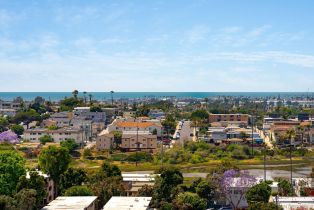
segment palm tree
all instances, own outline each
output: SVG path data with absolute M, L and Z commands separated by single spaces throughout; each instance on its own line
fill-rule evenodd
M 86 106 L 87 101 L 86 96 L 87 92 L 85 91 L 83 92 L 84 96 L 84 102 Z
M 286 137 L 289 139 L 290 145 L 289 144 L 290 150 L 290 173 L 291 173 L 290 175 L 292 191 L 293 193 L 293 187 L 292 172 L 292 139 L 294 139 L 296 135 L 295 129 L 290 129 L 286 131 Z
M 112 107 L 113 105 L 113 95 L 114 91 L 110 90 L 112 91 L 110 91 L 111 95 Z
M 78 90 L 74 90 L 72 93 L 73 96 L 76 100 L 77 98 L 77 96 L 79 92 Z
M 92 99 L 93 95 L 91 94 L 87 95 L 89 96 L 89 102 L 91 106 L 92 103 Z

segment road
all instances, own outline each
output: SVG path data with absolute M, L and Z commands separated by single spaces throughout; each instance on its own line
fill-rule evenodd
M 181 129 L 179 129 L 180 127 L 178 122 L 178 124 L 175 132 L 173 138 L 175 139 L 177 135 L 177 133 L 180 133 L 180 137 L 177 141 L 181 144 L 182 144 L 186 141 L 192 140 L 191 134 L 193 134 L 194 133 L 193 128 L 190 127 L 191 122 L 189 121 L 184 121 L 182 125 Z
M 256 129 L 259 134 L 260 134 L 261 138 L 263 138 L 264 142 L 268 148 L 269 147 L 270 149 L 274 149 L 272 148 L 274 147 L 270 140 L 269 136 L 263 134 L 265 133 L 261 130 L 257 129 Z

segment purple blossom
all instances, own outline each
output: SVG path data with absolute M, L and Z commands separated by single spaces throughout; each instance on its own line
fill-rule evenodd
M 19 143 L 19 140 L 17 135 L 13 132 L 9 130 L 10 131 L 5 131 L 1 133 L 0 134 L 0 143 L 7 142 L 13 144 Z
M 232 170 L 227 170 L 224 174 L 221 181 L 221 189 L 229 203 L 232 205 L 233 209 L 237 209 L 238 206 L 240 202 L 243 198 L 245 194 L 248 190 L 250 188 L 256 184 L 256 178 L 250 175 L 248 171 L 243 171 L 231 169 Z M 234 196 L 235 191 L 236 192 L 238 196 Z

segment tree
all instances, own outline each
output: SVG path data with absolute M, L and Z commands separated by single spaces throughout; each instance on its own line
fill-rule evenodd
M 110 165 L 109 163 L 104 163 L 98 172 L 89 177 L 89 186 L 92 190 L 94 194 L 94 195 L 98 196 L 98 202 L 99 206 L 103 206 L 112 196 L 120 196 L 124 195 L 124 187 L 122 181 L 121 171 L 118 167 L 114 165 Z
M 156 180 L 153 199 L 155 203 L 156 207 L 158 207 L 159 203 L 162 201 L 166 201 L 171 202 L 173 198 L 174 200 L 175 194 L 173 193 L 173 189 L 178 185 L 183 183 L 183 178 L 182 174 L 179 169 L 170 167 L 169 168 L 165 168 L 159 169 L 161 170 L 156 173 L 160 173 L 160 177 L 156 177 Z
M 215 188 L 209 183 L 203 180 L 196 186 L 195 190 L 196 192 L 201 198 L 205 199 L 208 203 L 212 204 L 214 202 L 214 198 Z
M 70 111 L 74 109 L 74 107 L 75 107 L 83 105 L 83 103 L 82 99 L 77 99 L 79 98 L 70 97 L 72 98 L 65 98 L 65 99 L 60 101 L 60 109 L 63 111 Z
M 83 151 L 83 157 L 86 158 L 92 156 L 92 152 L 90 148 L 85 148 Z
M 16 124 L 20 124 L 22 122 L 26 124 L 28 124 L 33 121 L 41 121 L 41 117 L 40 117 L 39 113 L 35 112 L 37 111 L 33 109 L 30 109 L 26 111 L 21 111 L 17 112 L 15 116 L 13 117 L 11 121 Z
M 106 177 L 110 177 L 121 176 L 121 171 L 118 166 L 114 165 L 109 164 L 111 163 L 106 162 L 102 164 L 101 169 L 103 173 L 104 173 Z
M 284 209 L 280 206 L 277 206 L 275 202 L 274 204 L 273 202 L 271 203 L 250 203 L 248 209 L 249 210 L 282 210 Z
M 102 110 L 100 106 L 91 106 L 90 109 L 91 112 L 102 112 Z
M 6 150 L 4 151 L 0 151 L 0 195 L 11 195 L 15 193 L 17 182 L 18 184 L 19 177 L 25 174 L 25 169 L 24 167 L 25 161 L 16 151 Z
M 175 203 L 179 209 L 196 210 L 205 210 L 206 208 L 207 203 L 205 199 L 201 198 L 195 193 L 194 193 L 189 192 L 179 193 L 175 200 Z
M 87 187 L 88 186 L 82 185 L 84 186 L 73 186 L 69 188 L 65 191 L 64 196 L 92 196 L 93 194 L 92 190 Z
M 64 141 L 60 142 L 61 147 L 67 148 L 71 154 L 71 152 L 72 152 L 79 147 L 79 144 L 76 143 L 74 139 L 65 139 Z
M 77 99 L 77 98 L 79 91 L 78 90 L 74 90 L 73 92 L 72 90 L 72 94 L 75 99 Z
M 82 184 L 82 183 L 87 181 L 87 176 L 86 171 L 82 169 L 68 168 L 66 172 L 63 173 L 60 177 L 60 192 L 62 193 L 67 189 L 73 186 L 77 186 Z
M 19 178 L 19 181 L 16 188 L 17 188 L 17 191 L 20 191 L 24 189 L 32 189 L 36 191 L 36 205 L 37 209 L 43 208 L 42 207 L 42 205 L 44 200 L 47 196 L 47 191 L 44 177 L 39 175 L 37 171 L 30 171 L 28 179 L 25 174 Z
M 18 209 L 29 210 L 33 210 L 37 209 L 36 206 L 36 198 L 37 194 L 36 190 L 32 189 L 23 189 L 17 193 L 14 197 L 15 200 L 17 205 Z
M 208 119 L 209 115 L 207 111 L 203 109 L 198 109 L 200 110 L 197 110 L 193 112 L 192 111 L 191 118 L 192 120 L 196 120 L 200 119 L 202 121 L 208 121 Z
M 93 96 L 92 94 L 87 95 L 89 96 L 89 100 L 90 106 L 92 104 L 92 100 Z
M 293 192 L 292 190 L 292 186 L 290 182 L 284 179 L 280 179 L 282 180 L 279 180 L 278 187 L 278 192 L 280 196 L 292 196 Z
M 16 210 L 15 204 L 15 200 L 12 197 L 4 195 L 0 195 L 0 209 L 3 210 Z
M 40 143 L 44 145 L 48 142 L 54 142 L 54 140 L 51 136 L 46 134 L 46 135 L 43 136 L 39 138 L 39 141 L 42 142 Z
M 43 149 L 39 155 L 39 165 L 42 171 L 49 174 L 53 180 L 55 184 L 56 188 L 56 195 L 58 195 L 58 186 L 60 179 L 61 174 L 63 174 L 67 169 L 71 160 L 70 157 L 68 150 L 66 148 L 53 146 L 49 146 L 48 148 Z
M 157 135 L 157 129 L 155 128 L 154 130 L 153 128 L 152 135 Z
M 7 126 L 9 125 L 9 120 L 8 122 L 7 118 L 0 116 L 0 132 L 3 132 L 7 130 Z
M 21 135 L 22 135 L 24 131 L 24 127 L 21 125 L 13 124 L 15 125 L 11 125 L 10 127 L 10 131 L 11 130 L 15 133 L 20 136 Z
M 167 115 L 164 121 L 162 121 L 162 125 L 165 129 L 166 130 L 170 129 L 169 130 L 170 133 L 174 133 L 174 132 L 176 128 L 176 122 L 175 118 L 171 115 Z
M 114 138 L 115 147 L 118 148 L 119 146 L 122 142 L 122 132 L 120 131 L 115 131 L 113 132 Z
M 286 131 L 286 135 L 289 140 L 290 144 L 289 146 L 290 148 L 289 147 L 290 159 L 290 178 L 291 188 L 291 192 L 293 192 L 293 176 L 292 178 L 293 173 L 292 158 L 292 139 L 294 139 L 296 135 L 296 133 L 294 129 L 290 129 Z
M 152 197 L 153 195 L 154 190 L 153 186 L 147 185 L 145 185 L 141 187 L 138 191 L 138 196 L 148 197 Z
M 263 182 L 254 186 L 247 191 L 245 196 L 249 204 L 250 203 L 268 203 L 270 195 L 271 195 L 271 188 L 268 183 L 264 182 Z
M 224 194 L 225 197 L 231 205 L 233 209 L 237 209 L 240 202 L 248 189 L 252 187 L 256 182 L 256 178 L 250 175 L 249 175 L 248 171 L 243 171 L 231 169 L 224 172 L 221 182 L 221 190 Z M 233 199 L 233 192 L 234 190 L 238 192 L 239 196 L 238 199 Z
M 86 106 L 87 102 L 86 95 L 88 93 L 85 91 L 83 92 L 84 98 L 84 103 Z

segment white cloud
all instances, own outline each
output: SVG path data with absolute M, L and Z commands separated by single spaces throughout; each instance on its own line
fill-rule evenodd
M 195 26 L 186 33 L 186 37 L 188 42 L 193 44 L 200 41 L 205 39 L 209 31 L 210 31 L 208 26 L 202 25 L 199 25 Z

